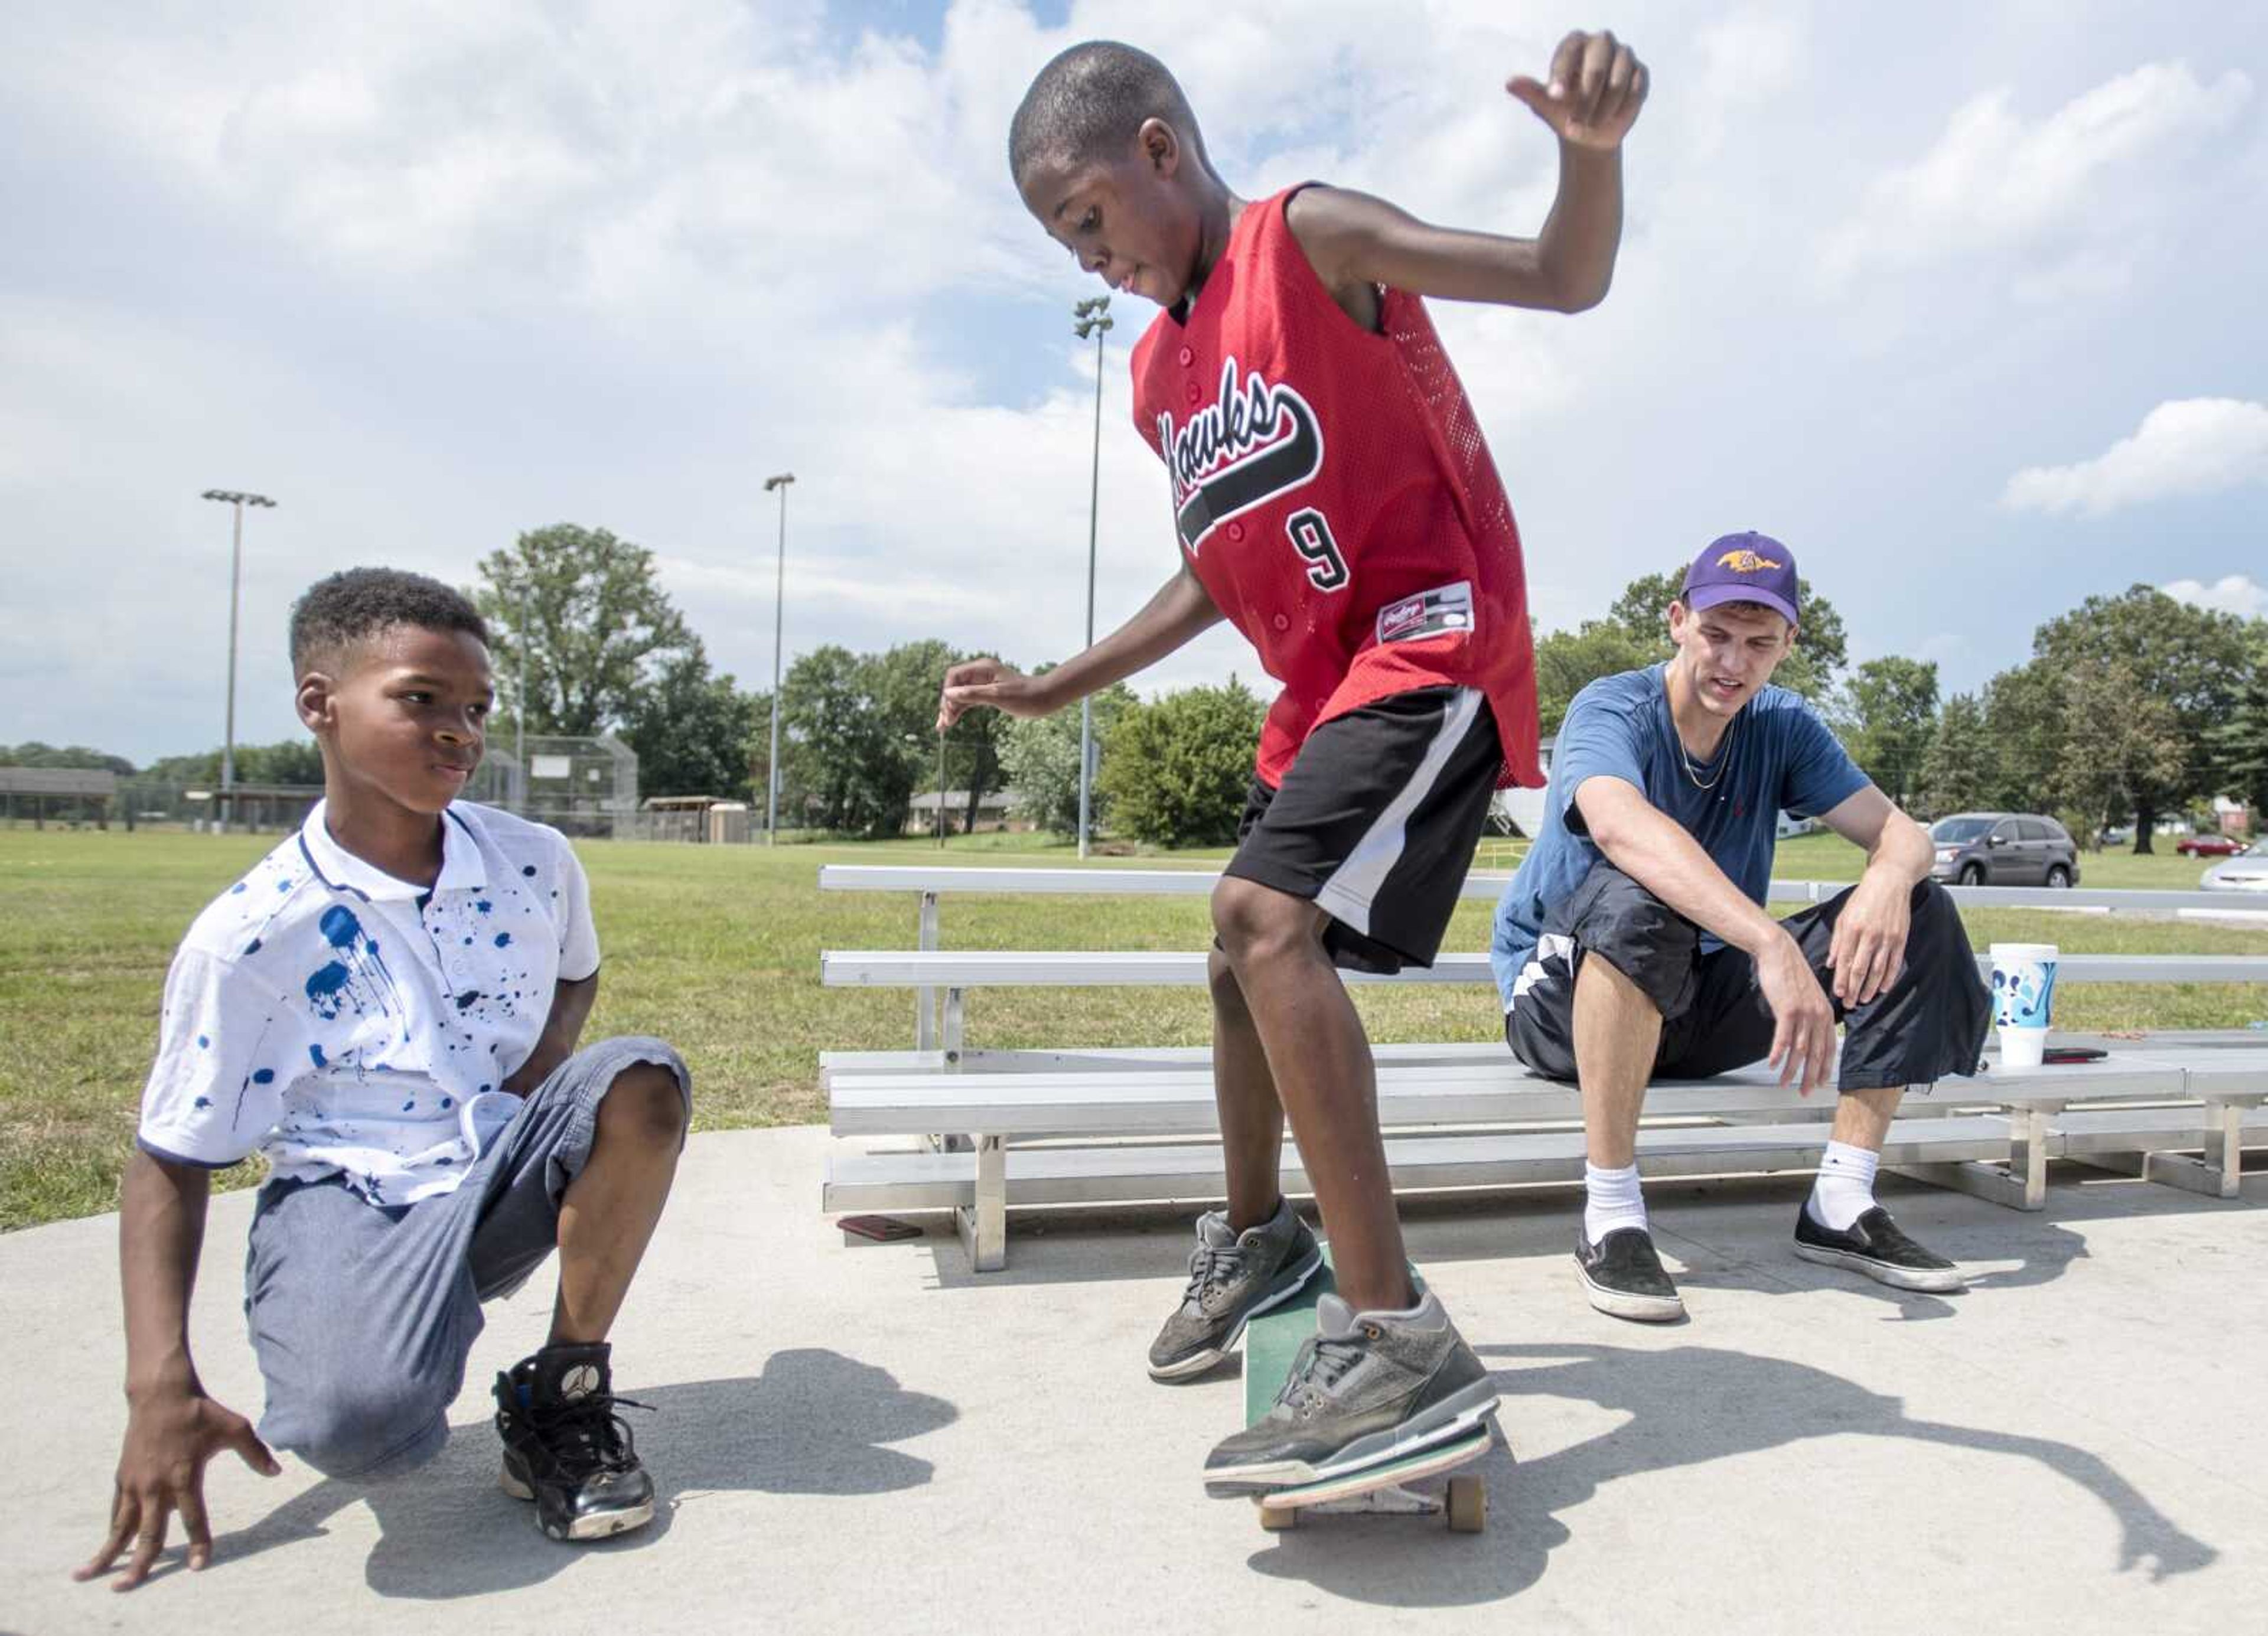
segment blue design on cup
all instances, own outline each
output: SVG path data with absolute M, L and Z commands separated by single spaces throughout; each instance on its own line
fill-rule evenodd
M 2055 961 L 2019 961 L 2005 968 L 1995 966 L 1992 973 L 1995 1022 L 2000 1026 L 2043 1028 L 2050 1026 L 2057 965 Z

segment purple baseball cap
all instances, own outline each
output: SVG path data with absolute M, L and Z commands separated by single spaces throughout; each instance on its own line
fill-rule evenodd
M 1798 575 L 1793 555 L 1781 542 L 1752 530 L 1721 536 L 1699 552 L 1685 575 L 1680 599 L 1694 611 L 1729 602 L 1751 601 L 1781 613 L 1793 624 L 1800 623 Z

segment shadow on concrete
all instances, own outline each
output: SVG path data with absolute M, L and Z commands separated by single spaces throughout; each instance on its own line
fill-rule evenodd
M 1485 1475 L 1491 1496 L 1488 1531 L 1477 1539 L 1447 1535 L 1438 1520 L 1345 1517 L 1309 1519 L 1248 1560 L 1256 1572 L 1308 1583 L 1353 1601 L 1384 1606 L 1469 1606 L 1516 1596 L 1543 1577 L 1550 1551 L 1572 1537 L 1560 1515 L 1580 1506 L 1609 1482 L 1776 1448 L 1811 1436 L 1867 1434 L 2026 1458 L 2095 1495 L 2122 1529 L 2117 1571 L 2146 1567 L 2153 1582 L 2205 1568 L 2220 1553 L 2183 1530 L 2098 1455 L 2069 1444 L 1992 1430 L 1911 1419 L 1899 1398 L 1875 1393 L 1815 1367 L 1733 1351 L 1689 1346 L 1647 1352 L 1590 1345 L 1477 1346 L 1484 1357 L 1519 1360 L 1497 1374 L 1506 1400 L 1539 1395 L 1585 1401 L 1629 1418 L 1612 1432 L 1534 1461 L 1518 1463 L 1501 1447 L 1470 1469 Z
M 519 1588 L 545 1581 L 585 1553 L 643 1550 L 667 1534 L 677 1512 L 718 1491 L 828 1494 L 881 1493 L 916 1487 L 932 1479 L 932 1463 L 887 1447 L 939 1429 L 959 1418 L 949 1401 L 902 1389 L 887 1371 L 824 1349 L 799 1349 L 774 1353 L 761 1375 L 640 1389 L 630 1394 L 653 1411 L 622 1411 L 660 1494 L 655 1519 L 646 1529 L 611 1541 L 567 1547 L 541 1536 L 528 1505 L 504 1495 L 497 1485 L 498 1443 L 487 1420 L 456 1426 L 437 1459 L 412 1474 L 378 1485 L 328 1479 L 247 1529 L 216 1541 L 217 1564 L 325 1534 L 328 1519 L 356 1502 L 368 1503 L 380 1527 L 364 1575 L 371 1588 L 386 1596 L 446 1599 Z

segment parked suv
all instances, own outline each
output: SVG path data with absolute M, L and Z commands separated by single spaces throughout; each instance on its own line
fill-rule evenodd
M 2058 821 L 2043 815 L 1984 813 L 1955 814 L 1938 821 L 1929 830 L 1935 847 L 1932 877 L 1946 884 L 2073 888 L 2080 877 L 2076 845 Z

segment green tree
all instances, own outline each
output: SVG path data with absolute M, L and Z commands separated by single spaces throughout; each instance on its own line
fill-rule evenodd
M 620 735 L 638 755 L 640 791 L 644 795 L 712 795 L 747 800 L 751 790 L 748 749 L 758 727 L 755 700 L 737 689 L 733 675 L 712 674 L 703 644 L 695 637 L 687 648 L 664 661 L 653 682 L 634 695 Z
M 935 782 L 939 763 L 934 726 L 945 672 L 964 656 L 942 641 L 932 639 L 902 645 L 862 660 L 867 667 L 865 685 L 894 738 L 918 741 L 923 771 L 917 789 Z M 984 795 L 1001 787 L 1000 750 L 1009 719 L 995 710 L 968 711 L 948 733 L 945 748 L 945 775 L 950 786 L 966 789 L 963 831 L 973 829 Z
M 1000 754 L 1002 773 L 1024 802 L 1024 811 L 1043 828 L 1059 835 L 1076 836 L 1079 807 L 1080 718 L 1076 704 L 1047 717 L 1006 722 Z M 1093 738 L 1098 752 L 1108 743 L 1112 728 L 1126 710 L 1138 706 L 1137 696 L 1122 682 L 1092 697 Z M 1093 789 L 1091 821 L 1097 830 L 1109 822 L 1110 806 Z
M 238 745 L 235 748 L 236 781 L 247 785 L 320 785 L 325 781 L 320 748 L 311 738 L 297 738 L 267 745 Z M 144 776 L 156 781 L 218 785 L 224 752 L 217 747 L 205 752 L 166 757 L 151 764 Z
M 132 776 L 136 770 L 130 760 L 82 746 L 54 747 L 36 740 L 12 746 L 0 744 L 0 765 L 35 768 L 93 770 L 107 770 L 122 777 Z
M 886 836 L 901 831 L 923 765 L 923 740 L 892 728 L 868 689 L 873 675 L 865 660 L 840 645 L 829 645 L 799 657 L 790 668 L 782 686 L 783 774 L 806 804 L 810 819 L 821 828 L 839 832 Z
M 1956 694 L 1947 699 L 1938 715 L 1923 756 L 1917 801 L 1919 810 L 1934 818 L 1984 805 L 1989 799 L 1992 772 L 1984 708 L 1977 694 Z
M 1858 667 L 1846 687 L 1849 725 L 1845 746 L 1868 777 L 1901 806 L 1906 805 L 1918 786 L 1922 764 L 1932 741 L 1939 702 L 1936 664 L 1896 655 L 1867 660 Z
M 2243 801 L 2249 808 L 2253 835 L 2268 834 L 2268 620 L 2257 619 L 2250 622 L 2250 660 L 2226 717 L 2205 733 L 2219 792 Z
M 1848 655 L 1844 621 L 1832 604 L 1799 577 L 1799 600 L 1803 614 L 1794 649 L 1775 671 L 1774 682 L 1820 704 L 1830 700 Z M 1682 567 L 1632 580 L 1610 608 L 1607 621 L 1621 627 L 1646 652 L 1645 664 L 1668 658 L 1670 652 L 1666 611 L 1682 590 L 1685 568 Z
M 640 690 L 653 682 L 662 667 L 688 650 L 693 638 L 656 578 L 652 552 L 604 530 L 560 524 L 521 534 L 511 549 L 495 551 L 480 562 L 482 582 L 472 593 L 492 633 L 500 692 L 514 699 L 530 733 L 593 736 L 627 722 Z M 523 657 L 526 669 L 524 702 L 518 698 Z
M 1619 622 L 1594 620 L 1585 622 L 1576 631 L 1553 631 L 1543 636 L 1535 645 L 1539 727 L 1543 735 L 1557 733 L 1575 696 L 1594 680 L 1645 667 L 1667 652 L 1667 637 L 1657 645 L 1640 640 Z
M 2096 834 L 2104 822 L 2139 809 L 2139 789 L 2176 787 L 2183 777 L 2189 748 L 2176 706 L 2141 687 L 2134 668 L 2121 661 L 2085 660 L 2074 664 L 2064 677 L 2065 733 L 2051 790 L 2067 809 L 2078 815 L 2088 835 Z
M 2080 608 L 2038 628 L 2033 652 L 2070 676 L 2085 678 L 2080 686 L 2090 704 L 2117 711 L 2118 701 L 2101 689 L 2101 677 L 2122 670 L 2135 689 L 2128 709 L 2154 701 L 2171 708 L 2181 752 L 2176 764 L 2153 755 L 2127 758 L 2128 797 L 2134 804 L 2136 853 L 2149 853 L 2156 818 L 2213 797 L 2218 772 L 2208 732 L 2230 717 L 2249 667 L 2246 623 L 2231 615 L 2186 604 L 2145 583 L 2115 597 L 2091 596 Z M 2072 730 L 2075 719 L 2066 711 L 2065 726 Z
M 2036 810 L 2052 787 L 2060 757 L 2066 723 L 2063 673 L 2051 662 L 2036 659 L 1994 675 L 1986 684 L 1983 699 L 1985 785 L 1978 803 L 1996 809 Z
M 1266 707 L 1233 676 L 1222 687 L 1193 687 L 1123 711 L 1109 733 L 1099 782 L 1120 829 L 1145 842 L 1172 846 L 1226 844 L 1233 841 L 1252 777 L 1252 763 Z

